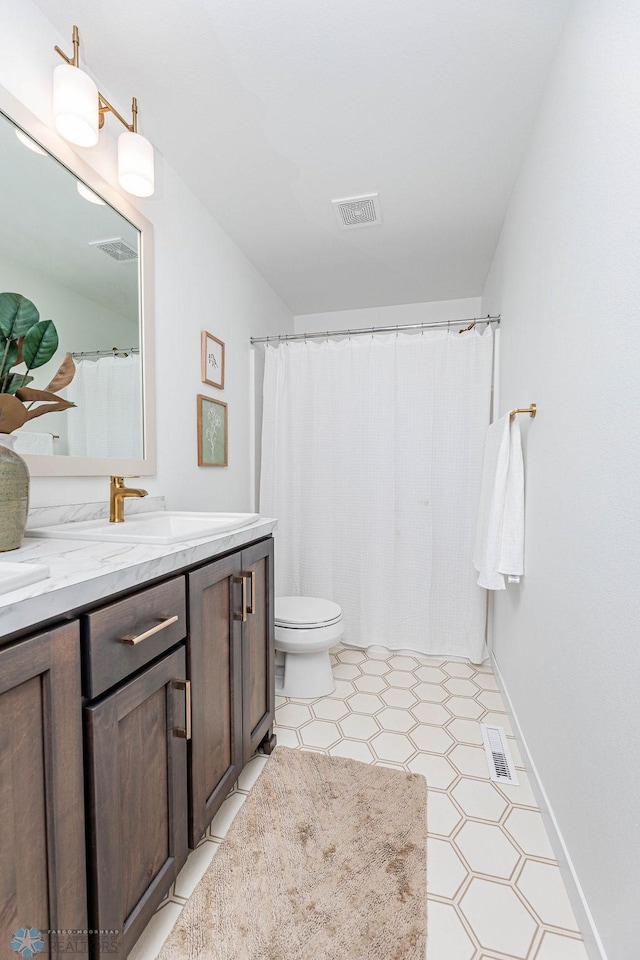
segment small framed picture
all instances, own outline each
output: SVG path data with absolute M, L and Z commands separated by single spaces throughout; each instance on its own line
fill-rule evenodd
M 206 331 L 202 331 L 201 352 L 202 373 L 201 378 L 203 382 L 220 389 L 224 389 L 225 343 Z
M 198 442 L 198 466 L 228 466 L 228 406 L 225 402 L 213 399 L 204 395 L 198 395 L 198 418 L 197 422 Z

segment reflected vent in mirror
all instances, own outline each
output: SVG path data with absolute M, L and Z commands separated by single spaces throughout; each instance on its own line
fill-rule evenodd
M 136 249 L 129 245 L 126 241 L 121 238 L 106 239 L 108 240 L 93 241 L 88 244 L 94 246 L 114 259 L 119 262 L 128 262 L 138 260 L 138 253 Z

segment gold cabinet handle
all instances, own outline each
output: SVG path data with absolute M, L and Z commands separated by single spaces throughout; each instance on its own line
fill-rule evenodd
M 184 689 L 185 693 L 185 728 L 178 727 L 174 732 L 175 736 L 187 740 L 191 740 L 191 681 L 178 679 L 174 681 L 175 688 Z
M 234 613 L 234 620 L 239 621 L 243 623 L 247 621 L 247 602 L 246 575 L 242 574 L 242 575 L 233 577 L 233 583 L 238 583 L 242 585 L 241 613 Z
M 247 613 L 252 615 L 255 614 L 256 600 L 255 590 L 256 588 L 256 573 L 254 568 L 249 573 L 244 575 L 245 577 L 249 577 L 251 582 L 251 602 L 247 609 Z
M 135 645 L 153 635 L 159 632 L 177 622 L 179 618 L 177 614 L 167 618 L 162 618 L 158 624 L 143 633 L 136 635 L 126 635 L 119 638 L 119 642 L 129 645 Z

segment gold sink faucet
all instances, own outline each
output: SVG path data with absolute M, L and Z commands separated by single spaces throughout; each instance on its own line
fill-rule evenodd
M 128 497 L 143 497 L 148 495 L 146 489 L 126 488 L 124 481 L 133 477 L 110 476 L 110 522 L 115 523 L 124 522 L 125 518 L 124 513 L 124 500 Z

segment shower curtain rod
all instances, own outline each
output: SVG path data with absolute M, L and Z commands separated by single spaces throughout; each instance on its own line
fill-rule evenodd
M 295 334 L 279 335 L 250 339 L 251 344 L 300 340 L 341 336 L 349 337 L 353 335 L 357 335 L 414 330 L 422 330 L 430 328 L 448 327 L 466 324 L 465 328 L 458 332 L 463 333 L 481 323 L 493 323 L 500 324 L 500 315 L 481 318 L 476 318 L 446 321 L 436 321 L 414 324 L 404 324 L 392 326 L 367 327 L 361 328 Z
M 119 356 L 123 354 L 126 356 L 130 353 L 139 353 L 139 347 L 132 346 L 128 348 L 119 348 L 115 347 L 110 350 L 98 350 L 88 351 L 70 352 L 73 359 L 81 359 L 87 357 L 96 357 L 100 358 L 104 357 Z

